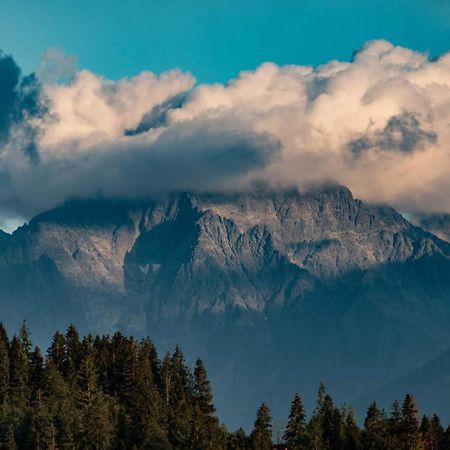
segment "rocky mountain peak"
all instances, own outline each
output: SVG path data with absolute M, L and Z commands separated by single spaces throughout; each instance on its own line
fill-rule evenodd
M 230 413 L 231 420 L 240 421 L 238 409 L 244 414 L 254 410 L 252 392 L 258 392 L 257 397 L 280 398 L 284 405 L 293 392 L 282 391 L 302 380 L 307 386 L 329 376 L 344 395 L 357 390 L 348 380 L 355 378 L 368 389 L 374 388 L 367 374 L 377 370 L 377 378 L 388 381 L 413 369 L 416 362 L 443 350 L 441 342 L 450 339 L 447 323 L 450 319 L 447 277 L 450 267 L 450 244 L 414 225 L 389 206 L 367 204 L 353 197 L 349 190 L 341 186 L 327 187 L 302 193 L 295 189 L 274 190 L 263 186 L 251 192 L 205 193 L 178 193 L 137 201 L 96 199 L 71 201 L 38 216 L 10 236 L 0 236 L 0 302 L 4 321 L 10 329 L 17 329 L 23 317 L 28 320 L 37 342 L 46 340 L 48 331 L 76 322 L 82 332 L 110 333 L 120 330 L 139 336 L 151 335 L 163 351 L 180 342 L 192 358 L 201 355 L 210 364 L 212 380 L 224 388 L 217 393 L 219 406 Z M 227 396 L 227 383 L 239 380 L 242 390 L 234 400 Z M 278 368 L 256 387 L 247 380 L 254 380 L 257 373 L 267 373 L 267 366 Z M 319 352 L 325 352 L 328 357 L 317 360 Z

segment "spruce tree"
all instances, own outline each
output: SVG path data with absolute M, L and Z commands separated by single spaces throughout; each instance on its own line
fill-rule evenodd
M 201 359 L 197 358 L 194 374 L 194 383 L 193 398 L 194 402 L 193 407 L 193 413 L 191 421 L 191 444 L 194 448 L 203 449 L 218 449 L 221 447 L 220 438 L 220 431 L 218 421 L 214 415 L 215 409 L 211 389 L 206 370 Z
M 443 434 L 441 444 L 441 450 L 450 450 L 450 425 L 448 425 L 444 433 Z
M 56 368 L 62 373 L 64 373 L 65 353 L 65 337 L 61 332 L 57 331 L 54 335 L 50 346 L 47 352 L 47 358 L 51 361 L 55 368 Z
M 39 398 L 36 402 L 31 410 L 30 416 L 28 421 L 27 434 L 27 441 L 30 448 L 40 449 L 57 450 L 57 431 L 53 421 L 53 418 L 51 412 L 48 408 L 43 398 Z
M 444 431 L 439 417 L 435 414 L 433 414 L 430 424 L 433 437 L 434 444 L 436 448 L 439 448 L 444 438 Z
M 31 356 L 32 344 L 30 336 L 31 334 L 28 328 L 25 320 L 24 320 L 20 328 L 19 332 L 19 336 L 18 336 L 20 341 L 23 353 L 29 358 Z
M 58 448 L 70 450 L 74 448 L 76 439 L 83 434 L 82 427 L 82 418 L 80 405 L 75 403 L 76 398 L 78 400 L 81 395 L 76 387 L 68 384 L 61 373 L 53 364 L 51 360 L 47 360 L 44 369 L 42 384 L 43 393 L 49 409 L 52 413 L 57 433 L 57 440 Z
M 15 335 L 11 341 L 10 352 L 10 377 L 9 375 L 11 400 L 12 405 L 22 412 L 24 412 L 29 398 L 29 363 L 28 356 L 25 352 L 20 339 Z
M 417 449 L 420 443 L 419 426 L 417 417 L 418 413 L 416 403 L 414 398 L 410 394 L 406 394 L 404 400 L 402 407 L 402 413 L 400 425 L 400 434 L 402 443 L 402 447 L 406 450 L 410 450 Z
M 255 450 L 272 450 L 272 435 L 271 416 L 269 407 L 263 402 L 258 410 L 253 430 L 250 437 L 251 438 L 252 448 Z
M 422 419 L 419 431 L 420 431 L 421 440 L 422 448 L 425 450 L 439 450 L 444 437 L 443 434 L 443 430 L 438 417 L 439 416 L 433 415 L 432 419 L 430 419 L 424 415 Z
M 364 429 L 362 437 L 363 448 L 369 450 L 384 450 L 386 447 L 386 421 L 384 413 L 378 409 L 376 402 L 374 402 L 369 406 L 364 423 Z
M 42 355 L 40 349 L 36 346 L 34 350 L 31 354 L 30 359 L 30 371 L 29 378 L 31 393 L 31 397 L 30 399 L 32 403 L 37 400 L 41 393 L 44 368 L 44 363 Z
M 284 442 L 289 449 L 295 450 L 308 449 L 308 437 L 305 411 L 303 405 L 301 398 L 298 393 L 296 393 L 292 402 L 288 422 L 283 436 Z
M 75 326 L 72 323 L 67 329 L 64 341 L 64 351 L 63 370 L 65 378 L 69 380 L 74 381 L 80 364 L 80 341 L 78 332 Z
M 245 432 L 243 428 L 240 428 L 236 431 L 228 434 L 227 439 L 227 444 L 226 446 L 227 450 L 251 450 L 251 441 L 249 437 Z
M 326 450 L 339 449 L 341 446 L 341 417 L 339 409 L 335 407 L 331 396 L 327 394 L 324 398 L 321 414 L 322 418 L 321 424 L 322 428 L 322 441 L 323 449 Z
M 185 447 L 189 445 L 192 423 L 193 402 L 192 375 L 185 363 L 184 356 L 179 346 L 177 346 L 172 356 L 164 359 L 162 367 L 163 393 L 167 416 L 167 421 L 168 437 L 171 444 L 176 447 Z
M 0 405 L 5 405 L 8 400 L 9 387 L 10 379 L 10 367 L 9 348 L 9 344 L 0 337 Z
M 99 450 L 108 449 L 113 436 L 114 428 L 111 420 L 110 409 L 111 404 L 108 400 L 107 396 L 98 388 L 95 361 L 92 354 L 88 349 L 92 349 L 92 343 L 89 338 L 84 349 L 85 353 L 80 365 L 80 370 L 78 382 L 81 389 L 78 404 L 81 412 L 83 425 L 83 435 L 81 439 L 82 444 L 88 448 L 92 447 Z
M 323 445 L 322 439 L 323 431 L 322 424 L 323 420 L 323 416 L 322 412 L 326 393 L 324 384 L 321 381 L 318 391 L 317 396 L 316 403 L 311 419 L 308 425 L 308 432 L 310 444 L 312 450 L 323 450 Z
M 353 410 L 349 409 L 351 410 L 346 411 L 344 410 L 342 415 L 345 419 L 342 428 L 342 448 L 346 450 L 358 450 L 360 447 L 360 431 L 357 425 L 355 417 Z
M 400 406 L 397 400 L 394 400 L 388 421 L 387 440 L 387 448 L 390 450 L 398 450 L 401 446 L 401 439 L 400 435 L 401 419 L 402 416 Z

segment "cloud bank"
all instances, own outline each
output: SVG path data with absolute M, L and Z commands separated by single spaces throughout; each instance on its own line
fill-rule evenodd
M 196 85 L 192 75 L 175 70 L 157 76 L 149 72 L 114 82 L 85 70 L 77 71 L 73 60 L 54 50 L 47 53 L 41 71 L 42 84 L 37 95 L 35 76 L 31 85 L 17 74 L 11 77 L 11 59 L 0 57 L 0 134 L 3 138 L 0 155 L 0 210 L 27 217 L 71 197 L 88 196 L 141 197 L 172 190 L 212 190 L 245 189 L 260 180 L 276 185 L 297 185 L 302 189 L 332 180 L 348 186 L 356 196 L 370 202 L 387 202 L 405 211 L 450 212 L 450 52 L 433 61 L 421 53 L 395 46 L 385 41 L 371 41 L 355 53 L 351 62 L 331 61 L 319 67 L 262 65 L 254 71 L 243 72 L 226 84 Z M 54 82 L 60 77 L 66 78 L 64 84 Z M 54 78 L 48 68 L 53 66 Z

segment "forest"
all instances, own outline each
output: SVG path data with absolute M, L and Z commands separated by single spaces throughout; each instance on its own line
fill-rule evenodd
M 267 450 L 271 449 L 306 450 L 401 450 L 405 449 L 450 450 L 450 426 L 445 429 L 437 415 L 420 417 L 414 397 L 407 393 L 401 404 L 394 400 L 391 410 L 387 412 L 378 408 L 375 402 L 369 406 L 362 427 L 358 426 L 353 410 L 346 406 L 338 407 L 320 383 L 315 407 L 311 417 L 307 417 L 300 395 L 296 393 L 290 406 L 290 413 L 281 433 L 274 433 L 269 407 L 263 402 L 257 411 L 252 432 L 248 435 L 243 429 L 229 431 L 216 415 L 211 388 L 204 365 L 199 358 L 193 370 L 187 366 L 181 348 L 177 346 L 173 353 L 160 358 L 151 339 L 136 340 L 118 332 L 111 336 L 86 336 L 82 338 L 72 324 L 65 333 L 56 332 L 45 355 L 32 344 L 29 331 L 24 323 L 19 332 L 10 339 L 4 327 L 0 324 L 0 448 L 5 450 L 22 449 L 118 449 Z

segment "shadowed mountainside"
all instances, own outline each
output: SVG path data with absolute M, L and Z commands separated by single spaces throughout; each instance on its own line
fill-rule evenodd
M 37 342 L 44 343 L 51 330 L 76 323 L 81 332 L 111 333 L 118 329 L 138 336 L 151 335 L 162 352 L 180 342 L 191 360 L 200 354 L 209 368 L 220 416 L 232 426 L 248 425 L 261 398 L 271 404 L 275 416 L 283 414 L 295 390 L 304 392 L 307 406 L 319 381 L 324 380 L 338 399 L 356 399 L 417 368 L 446 350 L 450 341 L 450 278 L 450 244 L 410 223 L 388 206 L 371 206 L 353 198 L 346 187 L 332 186 L 304 195 L 295 190 L 274 191 L 262 188 L 251 193 L 210 194 L 179 194 L 143 201 L 74 200 L 40 215 L 8 237 L 0 240 L 0 303 L 3 322 L 13 331 L 25 317 Z

